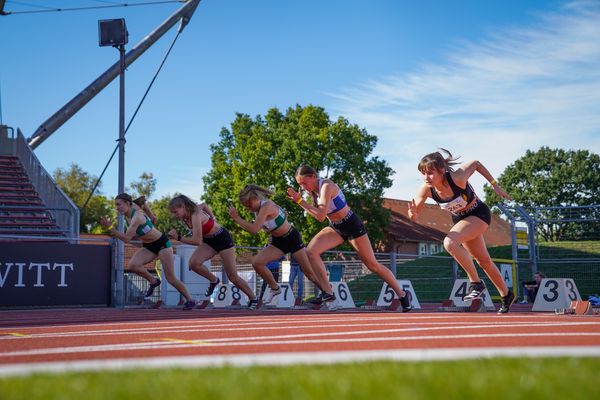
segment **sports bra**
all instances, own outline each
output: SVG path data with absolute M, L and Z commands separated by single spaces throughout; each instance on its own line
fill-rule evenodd
M 140 225 L 136 228 L 136 235 L 140 237 L 145 235 L 150 232 L 153 228 L 153 225 L 150 219 L 147 215 L 143 214 L 145 218 L 145 223 Z M 131 218 L 132 220 L 137 210 L 134 208 L 132 208 L 132 213 Z
M 262 226 L 267 232 L 273 231 L 281 226 L 286 220 L 286 216 L 285 212 L 282 208 L 278 206 L 278 211 L 277 215 L 273 218 L 265 221 Z M 260 204 L 261 208 L 268 200 L 261 200 Z M 255 211 L 255 217 L 258 215 Z
M 214 218 L 203 210 L 199 210 L 208 216 L 208 220 L 205 221 L 202 225 L 202 234 L 203 236 L 208 234 L 213 228 L 215 224 L 215 222 Z M 188 223 L 184 221 L 189 230 L 189 234 L 191 235 L 193 234 L 192 229 L 193 227 L 188 224 Z
M 327 215 L 332 214 L 344 208 L 347 204 L 345 197 L 340 188 L 338 194 L 327 202 Z M 319 194 L 321 191 L 322 186 L 324 183 L 324 179 L 319 179 Z
M 451 200 L 443 200 L 434 188 L 431 188 L 431 197 L 439 204 L 442 209 L 452 212 L 455 212 L 464 208 L 476 197 L 475 193 L 472 187 L 468 182 L 465 188 L 461 188 L 455 184 L 448 170 L 445 174 L 445 176 L 453 192 Z

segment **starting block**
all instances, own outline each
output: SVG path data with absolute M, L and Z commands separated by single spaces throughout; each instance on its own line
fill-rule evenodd
M 595 315 L 595 313 L 590 302 L 586 301 L 579 300 L 581 301 L 571 301 L 571 302 L 568 308 L 559 308 L 555 309 L 555 314 L 560 315 Z
M 398 298 L 396 298 L 392 300 L 390 304 L 387 308 L 387 310 L 391 311 L 395 311 L 402 312 L 402 307 Z
M 314 308 L 312 304 L 308 303 L 305 303 L 301 298 L 297 298 L 294 300 L 294 304 L 292 308 L 298 310 L 307 310 L 312 309 Z
M 326 311 L 336 311 L 340 308 L 337 298 L 336 300 L 329 302 L 318 304 L 313 305 L 313 309 L 315 310 Z
M 240 289 L 231 283 L 226 284 L 220 283 L 216 288 L 213 294 L 214 298 L 213 303 L 214 308 L 240 308 L 242 304 L 247 304 L 248 298 Z
M 377 305 L 375 300 L 371 299 L 366 300 L 365 304 L 360 307 L 363 310 L 391 311 L 398 312 L 402 312 L 402 307 L 398 298 L 394 298 L 387 304 L 381 305 Z
M 156 309 L 160 308 L 163 304 L 163 301 L 162 300 L 158 300 L 158 301 L 154 303 L 151 307 L 152 309 Z
M 274 297 L 270 303 L 264 303 L 261 307 L 264 305 L 264 307 L 269 309 L 280 308 L 285 308 L 290 309 L 294 307 L 295 302 L 295 298 L 291 287 L 289 283 L 279 283 L 279 288 L 280 286 L 282 292 Z M 264 294 L 264 295 L 268 296 L 271 290 L 268 286 Z
M 197 303 L 196 308 L 201 309 L 205 309 L 210 307 L 208 306 L 212 307 L 212 302 L 211 304 L 210 300 L 204 300 L 202 301 Z
M 442 312 L 487 312 L 487 307 L 482 299 L 476 299 L 472 300 L 470 305 L 466 306 L 457 306 L 453 299 L 443 300 L 441 308 L 437 309 Z
M 364 302 L 366 303 L 360 307 L 361 309 L 366 310 L 379 310 L 383 309 L 379 306 L 377 306 L 374 299 L 368 299 Z
M 383 310 L 390 310 L 397 311 L 399 306 L 397 301 L 398 299 L 398 295 L 388 284 L 384 282 L 381 289 L 379 297 L 377 301 L 377 305 Z M 412 309 L 420 309 L 421 307 L 419 302 L 415 291 L 410 280 L 397 280 L 398 284 L 401 288 L 406 294 L 409 298 Z
M 545 278 L 540 282 L 540 286 L 531 311 L 554 311 L 558 309 L 570 309 L 570 306 L 573 301 L 580 301 L 582 300 L 576 285 L 573 279 L 565 278 Z

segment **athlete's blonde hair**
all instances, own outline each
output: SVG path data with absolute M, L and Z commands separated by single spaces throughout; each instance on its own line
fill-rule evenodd
M 458 162 L 454 162 L 460 157 L 453 157 L 451 153 L 447 149 L 440 148 L 440 150 L 446 153 L 448 157 L 444 157 L 440 152 L 436 152 L 425 155 L 421 160 L 418 165 L 418 169 L 421 173 L 425 173 L 430 170 L 435 169 L 446 171 L 452 171 L 454 170 L 453 166 L 459 164 Z
M 271 196 L 275 193 L 270 190 L 254 184 L 247 184 L 239 193 L 238 198 L 239 196 L 239 202 L 243 204 L 252 199 L 257 198 L 261 200 L 272 197 Z

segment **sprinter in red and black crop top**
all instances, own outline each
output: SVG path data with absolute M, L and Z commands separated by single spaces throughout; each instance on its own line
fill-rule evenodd
M 149 281 L 149 285 L 145 297 L 150 298 L 154 293 L 155 289 L 161 285 L 161 280 L 151 274 L 144 266 L 158 258 L 161 262 L 165 276 L 168 282 L 179 291 L 186 300 L 183 309 L 190 310 L 195 307 L 195 303 L 186 287 L 176 276 L 174 271 L 174 257 L 172 245 L 168 237 L 154 227 L 150 217 L 146 215 L 145 211 L 153 215 L 143 197 L 134 201 L 128 193 L 121 193 L 115 197 L 115 205 L 118 213 L 124 215 L 126 226 L 126 232 L 121 232 L 112 226 L 111 220 L 107 217 L 101 218 L 100 224 L 110 230 L 111 235 L 124 242 L 128 243 L 135 238 L 139 239 L 142 243 L 142 247 L 138 249 L 128 263 L 128 269 Z
M 230 282 L 244 292 L 250 301 L 256 303 L 256 297 L 246 281 L 237 274 L 236 255 L 233 240 L 229 232 L 223 227 L 217 223 L 211 209 L 205 203 L 197 204 L 185 195 L 178 195 L 171 200 L 168 207 L 171 212 L 172 216 L 184 222 L 189 231 L 188 235 L 183 236 L 174 229 L 168 232 L 170 237 L 182 243 L 198 246 L 189 259 L 189 269 L 195 272 L 209 280 L 209 285 L 205 293 L 207 297 L 211 296 L 214 290 L 221 281 L 203 263 L 218 254 L 222 260 L 224 269 Z
M 353 247 L 364 264 L 373 272 L 380 276 L 398 295 L 403 311 L 411 311 L 410 300 L 406 293 L 400 286 L 394 274 L 387 268 L 378 262 L 374 254 L 370 241 L 363 223 L 359 216 L 350 209 L 341 190 L 331 179 L 320 179 L 315 169 L 306 165 L 302 165 L 296 171 L 295 178 L 301 189 L 309 193 L 312 201 L 305 201 L 299 191 L 289 188 L 287 192 L 288 198 L 298 204 L 310 215 L 319 221 L 329 220 L 329 226 L 322 229 L 310 242 L 306 248 L 313 267 L 326 278 L 327 274 L 321 255 L 325 252 L 338 246 L 347 240 Z
M 417 169 L 422 173 L 424 181 L 416 196 L 408 205 L 408 216 L 415 221 L 428 198 L 435 200 L 441 208 L 451 212 L 454 225 L 444 239 L 444 247 L 455 259 L 465 271 L 470 281 L 469 291 L 462 300 L 469 301 L 482 297 L 486 285 L 481 281 L 473 261 L 474 257 L 496 287 L 501 296 L 501 306 L 498 313 L 502 314 L 507 313 L 515 298 L 513 292 L 509 290 L 497 267 L 491 259 L 486 246 L 483 235 L 488 228 L 491 221 L 491 215 L 488 206 L 476 196 L 468 180 L 476 171 L 489 181 L 495 191 L 501 198 L 512 199 L 498 184 L 491 174 L 480 162 L 475 160 L 462 164 L 455 171 L 453 166 L 458 164 L 448 150 L 440 149 L 448 155 L 444 157 L 439 151 L 422 157 Z

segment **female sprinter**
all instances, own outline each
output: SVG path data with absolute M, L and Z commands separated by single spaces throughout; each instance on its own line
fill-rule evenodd
M 498 184 L 487 169 L 477 160 L 464 163 L 454 170 L 453 166 L 458 164 L 448 150 L 440 149 L 447 154 L 446 158 L 439 152 L 432 153 L 422 157 L 417 169 L 423 174 L 424 181 L 416 196 L 409 205 L 408 212 L 410 218 L 415 221 L 427 198 L 431 198 L 439 204 L 441 208 L 451 212 L 454 225 L 444 239 L 444 247 L 464 269 L 470 282 L 469 292 L 462 300 L 469 301 L 480 297 L 485 289 L 485 285 L 480 279 L 472 258 L 474 258 L 492 281 L 501 296 L 501 306 L 498 313 L 502 314 L 507 313 L 515 298 L 513 292 L 508 289 L 498 269 L 491 259 L 484 241 L 483 234 L 488 228 L 491 221 L 491 215 L 489 207 L 477 197 L 468 181 L 474 172 L 478 172 L 489 181 L 496 193 L 503 198 L 512 199 Z
M 211 209 L 205 203 L 197 204 L 185 195 L 178 195 L 170 201 L 168 207 L 173 217 L 183 221 L 190 231 L 192 236 L 180 236 L 174 228 L 168 233 L 170 237 L 183 243 L 197 246 L 189 261 L 189 266 L 191 270 L 208 279 L 210 283 L 205 295 L 210 296 L 220 281 L 203 263 L 218 254 L 222 260 L 225 272 L 229 280 L 249 298 L 248 309 L 257 309 L 257 299 L 247 282 L 237 274 L 235 249 L 231 235 L 227 230 L 216 222 Z
M 291 253 L 298 262 L 307 278 L 313 282 L 322 291 L 323 295 L 313 303 L 317 304 L 336 300 L 327 278 L 315 273 L 309 260 L 299 231 L 288 222 L 286 212 L 269 198 L 274 193 L 257 185 L 248 184 L 239 192 L 239 202 L 255 214 L 254 222 L 248 222 L 241 217 L 236 208 L 230 207 L 229 214 L 241 227 L 251 233 L 256 234 L 262 229 L 270 233 L 271 237 L 269 245 L 259 252 L 252 261 L 252 266 L 267 283 L 271 289 L 264 303 L 270 303 L 274 296 L 281 294 L 281 289 L 266 265 L 270 261 L 279 259 L 287 253 Z
M 134 205 L 132 197 L 124 192 L 115 197 L 115 204 L 118 212 L 124 216 L 128 226 L 125 233 L 120 232 L 112 227 L 111 220 L 105 217 L 100 220 L 101 225 L 110 229 L 111 235 L 127 243 L 137 236 L 142 242 L 142 247 L 135 254 L 129 262 L 128 267 L 131 271 L 148 280 L 150 284 L 145 296 L 149 298 L 161 283 L 160 279 L 153 277 L 147 270 L 144 265 L 158 258 L 160 259 L 167 281 L 180 292 L 186 301 L 182 309 L 189 310 L 194 308 L 195 304 L 185 286 L 174 274 L 174 256 L 171 242 L 166 236 L 155 228 L 149 218 L 138 206 Z
M 340 188 L 332 181 L 328 179 L 320 179 L 315 169 L 306 165 L 302 165 L 296 170 L 295 179 L 302 189 L 308 191 L 312 197 L 312 204 L 305 201 L 300 193 L 288 187 L 288 197 L 303 208 L 306 212 L 319 221 L 329 220 L 329 226 L 322 229 L 308 244 L 307 251 L 311 263 L 322 277 L 327 277 L 325 266 L 321 258 L 321 254 L 347 241 L 351 244 L 364 264 L 373 272 L 378 275 L 398 294 L 403 311 L 411 311 L 410 299 L 401 288 L 392 272 L 377 261 L 365 228 L 359 216 L 350 209 Z

